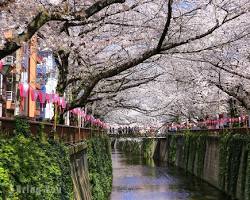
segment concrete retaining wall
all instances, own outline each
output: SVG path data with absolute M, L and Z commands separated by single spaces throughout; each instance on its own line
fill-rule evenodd
M 88 174 L 87 151 L 86 153 L 87 145 L 84 143 L 79 143 L 79 144 L 72 146 L 69 147 L 70 155 L 71 172 L 72 176 L 73 183 L 74 189 L 74 199 L 77 200 L 91 200 L 91 193 L 89 180 L 88 175 Z
M 250 186 L 249 182 L 250 178 L 249 170 L 250 166 L 249 155 L 247 146 L 248 142 L 243 139 L 240 141 L 242 142 L 241 149 L 235 150 L 239 157 L 240 162 L 238 163 L 234 162 L 232 153 L 228 153 L 225 165 L 225 174 L 224 176 L 225 184 L 221 184 L 222 176 L 222 169 L 219 169 L 223 166 L 221 163 L 223 159 L 221 153 L 220 148 L 220 136 L 206 136 L 203 157 L 204 158 L 203 163 L 198 161 L 198 150 L 197 146 L 190 144 L 188 148 L 185 144 L 186 136 L 182 135 L 176 136 L 170 135 L 163 139 L 158 139 L 156 148 L 154 154 L 154 159 L 164 162 L 170 163 L 182 168 L 186 170 L 204 180 L 233 197 L 238 199 L 249 200 L 250 198 L 249 194 Z M 170 144 L 173 139 L 171 138 L 176 137 L 175 152 L 175 156 L 174 163 L 172 159 L 171 161 L 170 155 L 173 148 Z M 202 173 L 198 169 L 200 168 Z

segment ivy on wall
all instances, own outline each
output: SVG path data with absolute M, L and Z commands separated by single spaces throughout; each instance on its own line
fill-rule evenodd
M 38 199 L 49 200 L 64 200 L 73 199 L 73 186 L 71 178 L 71 174 L 68 151 L 64 145 L 53 141 L 42 141 L 38 138 L 31 137 L 29 133 L 29 126 L 23 119 L 17 119 L 16 121 L 15 136 L 10 139 L 0 138 L 0 200 L 34 200 Z
M 244 141 L 244 140 L 241 135 L 233 135 L 231 141 L 230 139 L 229 148 L 229 155 L 228 166 L 229 164 L 228 171 L 228 178 L 227 182 L 228 182 L 227 186 L 227 190 L 226 190 L 232 197 L 236 197 L 236 190 L 238 177 L 239 173 L 239 169 L 241 162 L 241 158 L 242 148 Z
M 240 184 L 240 191 L 237 192 L 240 193 L 240 198 L 250 200 L 250 156 L 249 151 L 250 143 L 250 139 L 249 135 L 245 135 L 235 134 L 225 133 L 227 134 L 222 135 L 220 139 L 220 177 L 219 177 L 221 189 L 225 191 L 229 194 L 234 198 L 236 197 L 237 189 L 237 185 Z
M 112 188 L 112 168 L 111 151 L 111 147 L 110 140 L 107 136 L 104 136 L 100 137 L 94 137 L 88 140 L 87 143 L 88 147 L 87 148 L 87 155 L 89 171 L 89 175 L 91 187 L 92 196 L 93 200 L 107 200 L 111 192 Z
M 181 137 L 184 137 L 183 154 L 181 154 L 182 158 L 181 157 L 182 163 L 182 167 L 192 173 L 197 175 L 200 177 L 204 176 L 203 175 L 204 165 L 204 161 L 206 150 L 206 143 L 207 135 L 205 134 L 195 133 L 195 134 L 188 131 Z M 172 136 L 171 134 L 171 137 L 178 137 L 176 136 Z
M 142 153 L 142 140 L 118 140 L 117 143 L 117 148 L 126 153 L 130 153 L 134 155 L 141 155 Z M 147 146 L 144 146 L 144 151 L 146 147 Z
M 229 146 L 231 138 L 231 134 L 229 133 L 222 136 L 221 135 L 219 146 L 219 150 L 220 154 L 219 159 L 220 157 L 219 164 L 219 184 L 222 189 L 225 190 L 227 186 L 225 185 L 227 184 L 226 182 L 228 178 L 228 169 L 229 151 Z
M 227 133 L 223 134 L 218 136 L 219 154 L 219 187 L 233 198 L 236 198 L 239 193 L 242 199 L 250 200 L 250 136 L 246 135 Z M 168 162 L 175 165 L 178 165 L 177 160 L 178 159 L 182 161 L 181 167 L 194 174 L 201 178 L 203 177 L 204 169 L 204 164 L 206 152 L 207 141 L 209 137 L 213 137 L 205 133 L 201 133 L 197 132 L 193 133 L 189 131 L 179 137 L 178 135 L 172 134 L 167 136 L 168 146 Z M 183 140 L 182 146 L 178 146 L 178 141 Z M 241 189 L 240 193 L 237 189 Z M 179 154 L 180 158 L 179 158 L 177 158 Z M 181 155 L 180 150 L 182 153 Z
M 197 149 L 198 137 L 199 135 L 192 134 L 189 134 L 185 136 L 190 138 L 189 139 L 189 141 L 188 139 L 189 145 L 187 145 L 189 149 L 188 151 L 189 153 L 187 160 L 187 164 L 186 169 L 191 172 L 194 173 L 194 168 L 196 155 Z M 199 166 L 202 167 L 204 166 Z
M 177 137 L 178 136 L 174 135 L 171 137 L 170 135 L 166 136 L 168 137 L 168 143 L 169 141 L 168 147 L 169 145 L 168 158 L 168 162 L 174 164 L 175 164 L 177 156 L 176 154 L 177 144 Z
M 246 173 L 245 178 L 246 176 L 245 183 L 245 191 L 243 191 L 243 192 L 245 199 L 250 200 L 250 141 L 248 138 L 247 145 L 247 154 L 246 159 L 247 157 L 246 162 L 247 162 L 246 167 Z
M 196 172 L 197 176 L 202 177 L 203 177 L 204 165 L 206 150 L 206 144 L 207 138 L 207 134 L 199 134 L 197 140 L 197 149 L 196 147 L 197 151 L 196 154 L 197 158 L 196 163 L 197 170 Z
M 154 139 L 144 138 L 142 142 L 141 149 L 142 154 L 143 158 L 153 158 L 154 153 L 154 149 L 156 141 Z

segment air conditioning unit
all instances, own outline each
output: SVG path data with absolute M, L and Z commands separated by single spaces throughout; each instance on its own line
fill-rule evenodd
M 10 85 L 11 84 L 14 82 L 13 77 L 7 77 L 7 81 Z
M 14 95 L 13 91 L 6 91 L 6 100 L 9 101 L 15 100 L 14 99 Z
M 3 59 L 4 65 L 13 65 L 14 63 L 14 56 L 7 56 Z

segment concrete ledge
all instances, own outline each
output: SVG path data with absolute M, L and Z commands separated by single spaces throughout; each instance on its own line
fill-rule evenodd
M 87 145 L 86 142 L 82 142 L 80 143 L 72 144 L 68 146 L 69 151 L 70 155 L 76 154 L 82 151 L 87 149 Z

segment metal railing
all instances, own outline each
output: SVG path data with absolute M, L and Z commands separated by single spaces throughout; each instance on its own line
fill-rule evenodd
M 136 138 L 155 137 L 165 137 L 166 135 L 173 134 L 184 134 L 190 132 L 190 133 L 199 134 L 219 135 L 222 134 L 226 133 L 235 134 L 242 134 L 240 135 L 250 134 L 250 128 L 246 127 L 236 127 L 234 128 L 215 129 L 201 129 L 199 130 L 185 129 L 174 131 L 165 131 L 164 133 L 158 134 L 149 135 L 145 134 L 138 133 L 134 134 L 126 134 L 110 133 L 109 131 L 108 135 L 109 137 L 120 138 Z
M 86 128 L 71 126 L 61 125 L 57 125 L 56 128 L 56 133 L 54 130 L 54 125 L 50 123 L 49 123 L 34 121 L 29 120 L 28 122 L 30 126 L 30 130 L 32 134 L 32 135 L 36 136 L 40 131 L 42 126 L 43 126 L 43 130 L 47 137 L 53 138 L 57 138 L 61 141 L 68 144 L 71 143 L 78 143 L 97 135 L 103 135 L 107 133 L 106 130 L 102 129 Z M 5 134 L 6 136 L 10 136 L 14 134 L 15 130 L 15 119 L 11 118 L 0 117 L 0 130 L 1 134 Z

